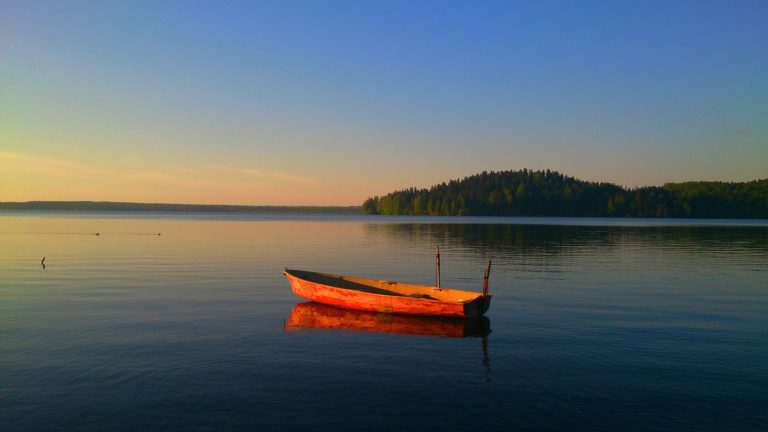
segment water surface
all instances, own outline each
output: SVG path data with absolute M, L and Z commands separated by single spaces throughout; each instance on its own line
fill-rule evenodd
M 764 430 L 768 422 L 768 254 L 768 222 L 536 218 L 400 218 L 336 216 L 20 213 L 0 213 L 0 423 L 4 430 L 434 430 Z M 480 291 L 485 261 L 492 258 L 491 292 L 495 297 L 487 320 L 478 324 L 311 310 L 312 320 L 297 321 L 297 303 L 281 272 L 287 267 L 429 284 L 434 282 L 434 246 L 441 245 L 443 286 Z

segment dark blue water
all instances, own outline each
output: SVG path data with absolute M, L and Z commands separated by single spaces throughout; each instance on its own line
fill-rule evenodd
M 0 429 L 7 431 L 50 430 L 585 430 L 664 430 L 763 431 L 768 425 L 768 222 L 546 219 L 441 219 L 338 217 L 244 217 L 134 214 L 82 215 L 0 214 Z M 281 272 L 287 267 L 430 284 L 434 282 L 434 246 L 441 246 L 443 286 L 480 291 L 485 261 L 492 258 L 491 291 L 495 296 L 485 329 L 460 322 L 398 321 L 387 316 L 318 314 L 315 321 L 294 326 L 297 302 Z

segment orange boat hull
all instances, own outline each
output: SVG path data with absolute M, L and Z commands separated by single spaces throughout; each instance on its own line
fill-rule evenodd
M 482 316 L 489 309 L 491 296 L 483 296 L 478 293 L 404 284 L 393 282 L 353 278 L 348 278 L 344 276 L 291 270 L 286 270 L 285 274 L 295 295 L 316 302 L 337 307 L 365 311 L 415 315 L 461 317 L 469 318 Z M 332 285 L 337 280 L 341 283 L 351 281 L 367 281 L 383 287 L 397 289 L 402 286 L 406 290 L 431 293 L 421 298 L 394 292 L 389 296 L 384 289 L 370 287 L 373 292 L 369 292 Z M 326 284 L 311 280 L 306 275 L 319 275 L 323 280 L 332 281 Z M 463 299 L 450 301 L 440 299 L 440 297 L 455 297 Z M 364 286 L 355 282 L 351 284 Z

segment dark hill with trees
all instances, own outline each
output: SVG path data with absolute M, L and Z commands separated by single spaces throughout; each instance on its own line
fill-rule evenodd
M 535 171 L 525 169 L 518 171 L 485 172 L 423 189 L 411 188 L 367 199 L 361 206 L 366 214 L 403 215 L 543 216 L 612 217 L 678 217 L 701 218 L 768 218 L 768 179 L 745 182 L 695 182 L 669 183 L 659 187 L 625 188 L 615 184 L 583 181 L 552 171 Z

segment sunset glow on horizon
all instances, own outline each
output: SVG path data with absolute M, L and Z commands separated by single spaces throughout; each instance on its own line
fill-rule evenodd
M 486 2 L 231 2 L 29 2 L 0 0 L 0 201 L 71 200 L 264 205 L 358 205 L 368 197 L 408 187 L 424 187 L 484 171 L 520 169 L 550 169 L 588 181 L 604 181 L 632 187 L 691 180 L 742 181 L 768 177 L 768 3 L 758 1 L 712 2 Z

